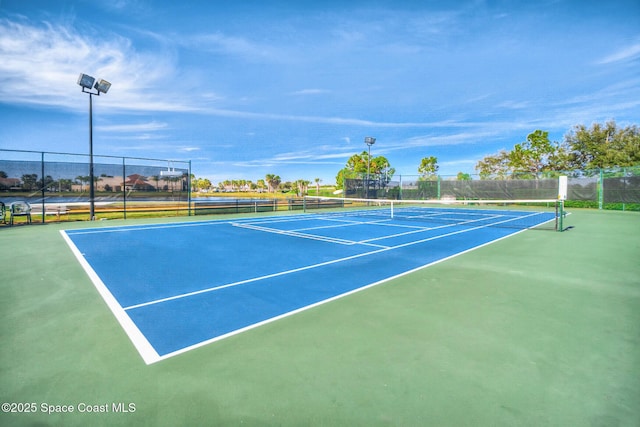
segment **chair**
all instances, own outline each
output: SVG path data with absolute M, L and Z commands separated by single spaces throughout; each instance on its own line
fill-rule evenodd
M 27 223 L 31 224 L 32 220 L 31 219 L 31 207 L 29 203 L 24 201 L 17 201 L 10 204 L 9 210 L 11 215 L 10 220 L 10 225 L 13 225 L 15 216 L 27 216 Z

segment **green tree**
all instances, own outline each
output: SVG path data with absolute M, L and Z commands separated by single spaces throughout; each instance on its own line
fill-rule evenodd
M 299 179 L 294 183 L 297 188 L 297 196 L 302 196 L 306 194 L 308 190 L 308 187 L 310 183 L 310 181 L 302 179 Z
M 437 158 L 433 156 L 428 157 L 424 157 L 421 161 L 421 165 L 418 167 L 418 171 L 421 175 L 420 180 L 430 180 L 436 178 L 439 167 L 437 164 Z
M 614 121 L 610 121 L 602 125 L 596 122 L 589 129 L 584 125 L 576 125 L 572 131 L 564 137 L 567 145 L 569 167 L 575 169 L 587 169 L 604 168 L 618 166 L 630 166 L 640 163 L 640 129 L 635 125 L 620 129 Z
M 360 154 L 355 154 L 349 158 L 345 167 L 339 171 L 336 177 L 336 187 L 339 189 L 343 188 L 344 179 L 362 178 L 365 173 L 369 170 L 371 174 L 380 176 L 388 182 L 395 173 L 395 169 L 390 167 L 390 164 L 387 158 L 383 156 L 372 157 L 369 163 L 369 155 L 367 151 L 364 151 Z
M 38 185 L 39 189 L 43 189 L 48 190 L 55 186 L 55 180 L 49 175 L 48 175 L 42 180 L 38 180 Z
M 515 174 L 519 176 L 525 174 L 531 177 L 538 177 L 541 172 L 566 169 L 567 165 L 567 153 L 564 146 L 549 140 L 548 131 L 536 130 L 528 135 L 524 142 L 516 144 L 511 151 L 502 150 L 497 154 L 487 156 L 478 162 L 475 167 L 482 179 L 493 178 L 505 178 Z
M 475 168 L 478 172 L 481 179 L 488 179 L 493 177 L 502 178 L 506 177 L 510 170 L 509 161 L 509 152 L 502 150 L 499 153 L 485 157 L 476 164 Z
M 509 167 L 512 172 L 521 172 L 530 173 L 537 177 L 539 172 L 549 169 L 549 158 L 556 152 L 556 146 L 549 141 L 548 132 L 540 130 L 536 130 L 528 135 L 526 141 L 515 145 L 513 150 L 509 154 Z
M 283 193 L 287 193 L 291 191 L 294 185 L 295 184 L 289 181 L 285 181 L 287 182 L 280 183 L 278 187 L 278 189 L 282 191 Z
M 277 175 L 273 174 L 267 174 L 265 177 L 266 184 L 267 182 L 269 192 L 276 192 L 281 182 L 281 178 Z
M 459 181 L 471 181 L 472 179 L 471 175 L 467 173 L 459 172 L 458 173 L 456 179 Z
M 206 178 L 200 178 L 199 180 L 198 178 L 196 185 L 194 186 L 200 190 L 207 190 L 211 188 L 212 186 L 212 184 L 210 180 Z
M 60 178 L 58 182 L 59 190 L 60 192 L 67 191 L 71 191 L 72 187 L 72 180 L 63 178 Z
M 28 191 L 37 190 L 38 178 L 37 174 L 24 174 L 23 176 L 22 174 L 23 189 Z

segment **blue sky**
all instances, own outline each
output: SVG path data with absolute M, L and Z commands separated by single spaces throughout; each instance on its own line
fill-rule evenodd
M 111 81 L 112 87 L 107 95 L 94 98 L 94 153 L 107 155 L 192 160 L 194 174 L 216 182 L 227 179 L 259 179 L 272 172 L 286 181 L 320 178 L 329 185 L 351 155 L 365 151 L 364 136 L 377 137 L 372 156 L 384 155 L 400 175 L 416 174 L 422 157 L 437 156 L 441 174 L 473 173 L 477 160 L 523 141 L 534 129 L 548 130 L 552 139 L 558 141 L 575 125 L 614 120 L 621 126 L 640 123 L 640 2 L 636 0 L 578 1 L 348 1 L 190 1 L 116 0 L 106 1 L 0 0 L 0 148 L 88 153 L 88 97 L 75 82 L 81 72 Z

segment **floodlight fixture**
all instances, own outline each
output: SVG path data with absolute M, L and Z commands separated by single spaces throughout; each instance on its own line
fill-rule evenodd
M 93 151 L 92 100 L 92 96 L 95 95 L 99 96 L 102 93 L 106 94 L 111 87 L 111 83 L 103 79 L 96 81 L 95 77 L 82 73 L 79 76 L 77 83 L 82 87 L 82 92 L 89 94 L 89 162 L 90 165 L 89 170 L 90 203 L 90 220 L 95 220 L 95 181 L 94 174 Z M 94 92 L 91 90 L 93 89 L 97 90 Z
M 365 137 L 364 143 L 365 142 L 369 147 L 374 144 L 375 144 L 376 138 L 372 137 Z
M 81 73 L 79 76 L 77 83 L 82 87 L 88 89 L 92 89 L 94 84 L 95 78 L 91 76 Z
M 110 88 L 111 87 L 111 83 L 103 79 L 101 79 L 95 83 L 94 87 L 99 93 L 103 93 L 106 94 Z

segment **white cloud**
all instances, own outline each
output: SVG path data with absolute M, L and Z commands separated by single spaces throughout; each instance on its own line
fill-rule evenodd
M 480 125 L 477 130 L 472 132 L 466 132 L 442 135 L 427 135 L 412 137 L 394 147 L 396 149 L 400 149 L 404 147 L 424 147 L 445 146 L 475 143 L 479 142 L 488 137 L 493 137 L 499 132 L 495 131 L 482 131 Z
M 634 59 L 640 57 L 640 43 L 636 43 L 618 50 L 596 62 L 600 65 L 605 65 L 618 62 Z
M 529 107 L 531 103 L 527 101 L 522 101 L 506 100 L 496 105 L 497 108 L 511 109 L 515 110 L 524 109 Z
M 215 33 L 203 34 L 184 39 L 182 42 L 185 46 L 197 50 L 241 57 L 252 62 L 258 59 L 277 57 L 276 51 L 270 46 L 256 43 L 246 38 L 226 35 L 220 32 Z
M 330 92 L 330 91 L 322 89 L 303 89 L 290 93 L 293 95 L 315 95 L 322 94 Z
M 177 149 L 179 150 L 177 151 L 186 152 L 190 152 L 199 151 L 202 149 L 199 147 L 182 147 Z
M 12 20 L 3 17 L 0 21 L 0 78 L 0 99 L 7 103 L 61 106 L 72 109 L 86 109 L 86 104 L 78 102 L 80 89 L 76 83 L 78 75 L 82 72 L 112 82 L 112 89 L 99 103 L 115 108 L 138 110 L 176 111 L 196 109 L 170 94 L 156 95 L 157 90 L 150 90 L 161 86 L 174 72 L 171 55 L 161 52 L 154 54 L 140 53 L 133 49 L 129 40 L 114 34 L 97 38 L 92 34 L 80 33 L 71 27 L 43 22 L 35 24 L 23 18 Z
M 168 124 L 162 122 L 152 121 L 145 123 L 139 123 L 120 125 L 109 125 L 95 126 L 95 129 L 98 129 L 102 131 L 113 132 L 147 132 L 154 131 L 163 130 L 168 128 Z

